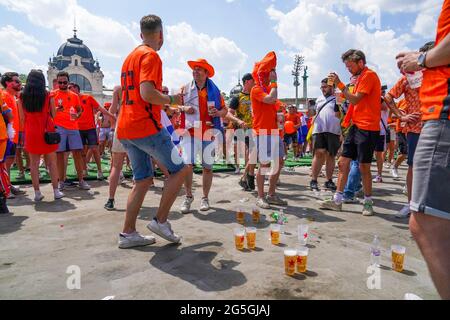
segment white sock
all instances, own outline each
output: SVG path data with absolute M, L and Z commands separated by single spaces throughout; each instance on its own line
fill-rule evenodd
M 343 193 L 337 192 L 336 194 L 335 192 L 334 198 L 334 202 L 339 205 L 340 204 L 343 202 Z
M 367 202 L 372 202 L 372 197 L 371 196 L 367 197 L 369 196 L 365 196 L 364 201 Z
M 43 195 L 42 194 L 41 191 L 35 191 L 35 197 L 39 197 Z

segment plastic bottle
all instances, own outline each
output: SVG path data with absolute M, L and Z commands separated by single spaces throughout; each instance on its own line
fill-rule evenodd
M 377 235 L 375 235 L 374 239 L 371 246 L 371 255 L 370 264 L 376 266 L 376 267 L 380 267 L 381 261 L 381 248 L 379 239 Z

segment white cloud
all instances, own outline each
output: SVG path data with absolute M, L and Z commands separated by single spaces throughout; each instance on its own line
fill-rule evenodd
M 378 73 L 383 83 L 393 84 L 399 75 L 396 66 L 395 57 L 400 51 L 409 50 L 407 44 L 412 38 L 408 35 L 397 35 L 391 30 L 369 32 L 364 25 L 351 23 L 348 17 L 330 11 L 328 7 L 305 1 L 300 1 L 296 8 L 286 13 L 277 10 L 272 6 L 267 9 L 268 16 L 276 22 L 275 31 L 282 40 L 289 48 L 298 50 L 305 58 L 305 63 L 309 68 L 311 96 L 316 96 L 320 94 L 319 89 L 320 80 L 326 76 L 330 71 L 336 71 L 340 73 L 343 80 L 349 78 L 348 72 L 344 67 L 340 57 L 342 53 L 351 48 L 360 49 L 366 53 L 369 66 Z M 288 68 L 284 67 L 281 71 L 287 76 Z
M 416 34 L 422 36 L 422 38 L 429 40 L 434 40 L 435 38 L 437 26 L 437 22 L 441 7 L 440 3 L 435 3 L 420 12 L 417 17 L 412 31 Z
M 13 11 L 25 14 L 31 23 L 37 26 L 49 29 L 55 30 L 60 37 L 62 42 L 72 36 L 73 22 L 76 16 L 79 38 L 83 39 L 86 45 L 99 54 L 109 57 L 118 58 L 122 58 L 128 53 L 129 49 L 137 45 L 138 41 L 126 26 L 110 18 L 93 14 L 84 8 L 77 4 L 77 0 L 68 0 L 64 1 L 56 0 L 23 0 L 19 1 L 11 0 L 0 0 L 0 4 Z M 120 44 L 117 43 L 120 38 Z
M 221 90 L 228 90 L 228 85 L 232 77 L 235 77 L 238 72 L 243 69 L 248 57 L 233 41 L 223 37 L 213 37 L 204 33 L 198 32 L 191 27 L 188 23 L 183 22 L 166 28 L 166 43 L 164 48 L 161 53 L 163 61 L 170 60 L 170 64 L 171 68 L 166 69 L 165 82 L 172 88 L 181 86 L 188 81 L 192 79 L 191 71 L 187 65 L 187 61 L 202 58 L 206 59 L 216 70 L 216 74 L 213 80 L 218 83 Z
M 32 69 L 39 69 L 44 70 L 46 68 L 29 59 L 38 53 L 39 47 L 41 44 L 37 39 L 17 29 L 14 26 L 8 25 L 0 28 L 0 41 L 3 45 L 0 46 L 0 72 L 4 72 L 13 71 L 27 74 Z

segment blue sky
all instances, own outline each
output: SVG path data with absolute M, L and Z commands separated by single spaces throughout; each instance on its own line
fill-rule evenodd
M 191 73 L 186 64 L 187 60 L 205 57 L 216 69 L 217 75 L 214 79 L 223 91 L 229 91 L 237 81 L 238 72 L 243 73 L 251 71 L 253 64 L 271 50 L 276 51 L 279 59 L 278 68 L 281 97 L 294 97 L 293 79 L 290 75 L 293 57 L 297 53 L 305 56 L 305 62 L 310 71 L 309 93 L 313 98 L 319 94 L 319 82 L 330 71 L 337 71 L 344 80 L 350 78 L 338 57 L 349 48 L 361 48 L 368 57 L 369 65 L 378 72 L 384 84 L 393 85 L 399 76 L 395 66 L 395 56 L 399 51 L 416 49 L 427 41 L 434 39 L 438 13 L 444 0 L 412 0 L 408 1 L 388 0 L 320 0 L 194 0 L 190 1 L 172 0 L 139 0 L 131 2 L 94 0 L 0 0 L 0 72 L 14 70 L 25 74 L 33 67 L 47 68 L 48 59 L 66 39 L 72 36 L 73 20 L 76 15 L 79 36 L 99 60 L 105 76 L 105 86 L 111 87 L 119 82 L 119 73 L 122 61 L 131 49 L 139 43 L 139 20 L 144 14 L 153 13 L 162 17 L 165 27 L 166 43 L 160 53 L 164 63 L 164 82 L 174 90 L 191 79 Z

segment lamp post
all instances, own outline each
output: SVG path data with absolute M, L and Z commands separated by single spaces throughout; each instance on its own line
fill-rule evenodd
M 293 69 L 292 74 L 294 78 L 294 85 L 296 89 L 296 91 L 295 104 L 298 110 L 299 105 L 298 94 L 298 88 L 300 85 L 300 80 L 299 82 L 300 74 L 300 73 L 303 67 L 304 61 L 304 57 L 299 55 L 296 55 L 294 59 L 294 65 Z

